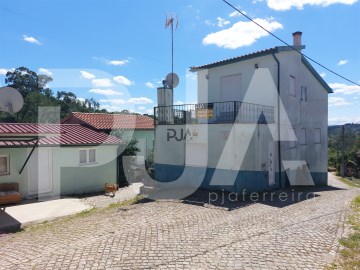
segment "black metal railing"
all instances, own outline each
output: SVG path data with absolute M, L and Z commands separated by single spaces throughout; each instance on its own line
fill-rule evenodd
M 274 123 L 274 107 L 236 101 L 229 101 L 227 102 L 201 103 L 197 104 L 188 104 L 169 106 L 160 106 L 154 108 L 155 124 L 158 125 L 197 124 L 209 124 L 232 123 L 257 123 L 259 124 Z

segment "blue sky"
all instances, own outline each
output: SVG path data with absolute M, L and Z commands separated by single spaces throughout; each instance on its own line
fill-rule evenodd
M 164 29 L 167 12 L 177 13 L 179 25 L 175 33 L 175 44 L 174 69 L 180 78 L 180 84 L 175 90 L 175 103 L 191 103 L 196 101 L 196 82 L 193 75 L 187 72 L 189 67 L 237 56 L 272 47 L 283 45 L 279 41 L 263 32 L 220 0 L 85 0 L 55 0 L 51 1 L 37 0 L 1 0 L 0 5 L 0 19 L 2 27 L 0 38 L 0 85 L 4 85 L 6 71 L 23 65 L 37 72 L 51 75 L 54 79 L 50 86 L 54 90 L 64 89 L 75 93 L 80 98 L 94 98 L 109 110 L 129 109 L 141 113 L 151 113 L 156 103 L 156 87 L 161 86 L 161 81 L 171 70 L 171 50 L 170 29 Z M 292 32 L 303 31 L 303 44 L 307 46 L 303 52 L 327 67 L 360 84 L 360 4 L 358 0 L 265 0 L 243 1 L 230 0 L 230 2 L 287 42 L 292 43 Z M 360 122 L 360 87 L 350 83 L 313 64 L 315 68 L 335 91 L 329 98 L 329 124 L 337 124 L 347 122 Z

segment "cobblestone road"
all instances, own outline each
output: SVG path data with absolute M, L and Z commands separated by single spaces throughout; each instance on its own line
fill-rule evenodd
M 322 269 L 332 260 L 338 247 L 337 240 L 345 232 L 343 228 L 349 202 L 359 193 L 358 189 L 350 188 L 332 179 L 334 187 L 316 191 L 316 198 L 293 203 L 267 200 L 261 203 L 242 202 L 222 204 L 220 198 L 216 205 L 208 205 L 208 194 L 202 193 L 186 201 L 158 201 L 104 210 L 98 213 L 81 216 L 71 219 L 66 219 L 15 234 L 0 236 L 0 269 L 176 269 Z

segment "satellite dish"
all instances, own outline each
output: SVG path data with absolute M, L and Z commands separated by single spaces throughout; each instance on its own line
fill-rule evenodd
M 179 78 L 177 74 L 175 73 L 170 73 L 166 76 L 166 80 L 167 82 L 168 88 L 175 88 L 179 83 Z
M 19 112 L 22 108 L 24 103 L 23 97 L 19 91 L 13 88 L 9 87 L 1 87 L 0 90 L 0 111 L 2 111 L 10 113 L 15 113 Z

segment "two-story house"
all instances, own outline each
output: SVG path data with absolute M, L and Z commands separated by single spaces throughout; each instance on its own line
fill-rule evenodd
M 301 32 L 295 32 L 293 36 L 293 46 L 281 46 L 200 66 L 191 67 L 191 71 L 196 72 L 198 77 L 198 103 L 186 105 L 163 104 L 155 108 L 156 125 L 155 132 L 155 160 L 156 180 L 161 181 L 176 181 L 185 171 L 194 179 L 201 178 L 202 187 L 213 189 L 223 189 L 231 191 L 259 191 L 283 187 L 287 185 L 327 185 L 327 142 L 328 94 L 333 91 L 300 52 L 306 47 L 301 44 Z

